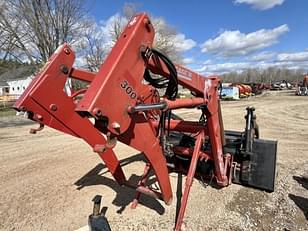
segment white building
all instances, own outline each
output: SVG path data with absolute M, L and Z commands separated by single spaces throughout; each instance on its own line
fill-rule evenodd
M 10 80 L 7 81 L 7 83 L 9 87 L 9 95 L 15 96 L 18 97 L 22 94 L 32 81 L 33 77 L 32 76 L 30 77 L 25 78 L 27 79 Z
M 9 86 L 6 81 L 0 81 L 0 97 L 5 95 L 9 94 Z

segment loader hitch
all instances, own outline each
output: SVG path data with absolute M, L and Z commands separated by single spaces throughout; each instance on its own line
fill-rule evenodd
M 246 121 L 246 127 L 244 132 L 225 131 L 226 140 L 225 151 L 232 153 L 234 157 L 233 159 L 234 163 L 233 169 L 232 180 L 235 183 L 241 184 L 265 190 L 269 192 L 273 192 L 274 188 L 276 172 L 277 141 L 259 139 L 259 128 L 256 122 L 256 117 L 254 113 L 255 109 L 252 107 L 246 107 L 247 113 L 245 117 Z

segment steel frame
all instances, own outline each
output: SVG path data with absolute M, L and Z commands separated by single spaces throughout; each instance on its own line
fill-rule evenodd
M 13 107 L 19 110 L 29 112 L 29 118 L 40 123 L 40 128 L 31 131 L 36 132 L 46 125 L 55 129 L 82 139 L 89 144 L 92 148 L 102 159 L 117 182 L 121 185 L 131 186 L 127 181 L 119 162 L 113 150 L 117 140 L 137 149 L 143 153 L 148 161 L 142 178 L 138 185 L 133 186 L 138 191 L 132 207 L 136 207 L 141 193 L 160 198 L 168 205 L 172 203 L 172 193 L 166 160 L 158 136 L 159 121 L 154 113 L 182 108 L 203 108 L 207 120 L 206 124 L 192 121 L 171 120 L 168 129 L 174 131 L 197 134 L 195 147 L 191 149 L 177 146 L 172 149 L 178 154 L 191 157 L 191 162 L 186 179 L 185 188 L 175 230 L 180 230 L 184 215 L 188 197 L 195 174 L 197 163 L 200 159 L 213 161 L 215 168 L 214 174 L 218 186 L 227 186 L 231 181 L 230 173 L 232 166 L 231 156 L 227 153 L 223 153 L 224 134 L 218 92 L 220 81 L 218 76 L 204 77 L 180 65 L 176 65 L 179 84 L 195 93 L 196 97 L 191 99 L 161 100 L 157 96 L 157 90 L 151 86 L 142 83 L 143 75 L 145 68 L 168 78 L 170 74 L 164 63 L 150 56 L 146 59 L 140 54 L 144 49 L 152 47 L 154 36 L 154 28 L 146 14 L 138 14 L 130 21 L 106 60 L 102 65 L 97 74 L 72 67 L 76 56 L 68 44 L 61 45 L 48 61 Z M 90 86 L 69 96 L 63 90 L 68 77 L 88 82 Z M 146 186 L 146 181 L 150 170 L 153 170 L 160 188 L 160 192 L 154 191 Z M 211 153 L 200 150 L 205 139 L 210 140 L 211 146 Z M 98 125 L 106 123 L 105 127 L 100 129 L 90 121 L 89 117 L 94 117 Z M 148 105 L 160 105 L 160 109 L 145 110 Z M 83 94 L 81 100 L 76 99 Z M 103 134 L 107 135 L 106 139 Z

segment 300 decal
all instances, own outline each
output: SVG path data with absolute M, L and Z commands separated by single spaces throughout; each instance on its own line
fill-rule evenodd
M 129 84 L 127 80 L 125 80 L 120 84 L 122 85 L 120 85 L 123 90 L 125 90 L 125 92 L 131 99 L 135 99 L 136 97 L 137 96 L 135 91 L 134 90 Z

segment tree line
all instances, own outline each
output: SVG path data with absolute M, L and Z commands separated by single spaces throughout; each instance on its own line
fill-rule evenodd
M 241 72 L 235 72 L 235 71 L 228 73 L 226 73 L 221 76 L 221 80 L 224 82 L 243 83 L 266 83 L 270 84 L 284 80 L 288 81 L 288 82 L 296 84 L 298 82 L 302 81 L 303 77 L 303 74 L 305 74 L 305 70 L 303 69 L 292 69 L 273 67 L 269 67 L 266 69 L 248 69 Z

